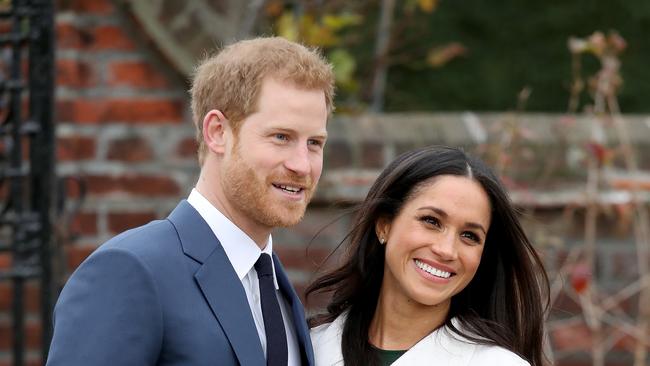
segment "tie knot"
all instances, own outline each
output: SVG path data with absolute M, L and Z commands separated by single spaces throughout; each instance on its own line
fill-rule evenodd
M 271 257 L 267 253 L 262 253 L 256 262 L 254 266 L 257 272 L 259 278 L 266 276 L 273 276 Z

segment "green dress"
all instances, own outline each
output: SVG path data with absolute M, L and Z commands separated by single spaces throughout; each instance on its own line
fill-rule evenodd
M 385 366 L 389 366 L 405 353 L 408 350 L 386 350 L 375 348 L 373 347 L 377 355 L 380 362 L 380 365 Z

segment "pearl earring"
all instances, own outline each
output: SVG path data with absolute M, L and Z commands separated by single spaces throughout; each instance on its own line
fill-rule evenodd
M 386 241 L 384 237 L 380 237 L 380 238 L 379 240 L 381 245 L 384 245 Z

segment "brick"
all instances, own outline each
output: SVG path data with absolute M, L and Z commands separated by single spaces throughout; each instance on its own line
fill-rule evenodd
M 65 137 L 59 137 L 56 144 L 57 152 L 57 159 L 63 161 L 85 160 L 94 158 L 96 150 L 96 138 L 83 136 L 67 136 Z
M 7 269 L 11 267 L 12 263 L 12 258 L 11 253 L 5 252 L 4 253 L 0 253 L 0 269 Z
M 85 177 L 88 187 L 88 193 L 96 195 L 101 195 L 119 193 L 123 193 L 150 197 L 169 196 L 176 196 L 180 193 L 180 189 L 174 180 L 168 177 L 164 176 L 132 175 L 122 176 L 101 176 L 96 175 Z
M 383 144 L 378 142 L 366 142 L 361 144 L 362 166 L 365 168 L 383 168 L 384 164 Z
M 129 212 L 127 213 L 112 213 L 108 214 L 108 227 L 111 233 L 119 233 L 135 227 L 141 226 L 157 218 L 154 212 Z
M 135 48 L 134 44 L 123 31 L 122 29 L 116 26 L 99 26 L 93 29 L 92 33 L 93 37 L 93 41 L 90 48 L 93 50 L 124 50 L 129 51 Z
M 346 142 L 342 141 L 332 141 L 328 143 L 325 152 L 325 161 L 326 169 L 332 169 L 346 167 L 350 166 L 352 162 L 352 153 L 350 147 Z
M 99 124 L 109 122 L 136 124 L 167 123 L 182 123 L 183 117 L 183 102 L 176 99 L 160 98 L 162 99 L 131 99 L 127 100 L 119 99 L 87 99 L 65 100 L 57 102 L 57 117 L 58 121 L 72 122 L 84 124 Z
M 25 309 L 29 312 L 35 312 L 40 311 L 41 305 L 41 297 L 40 286 L 35 283 L 28 283 L 25 287 L 24 309 Z
M 146 140 L 138 137 L 127 138 L 114 140 L 110 142 L 107 158 L 110 160 L 116 160 L 128 162 L 139 162 L 151 160 L 153 156 L 152 148 Z
M 71 245 L 66 248 L 67 250 L 66 256 L 67 258 L 67 267 L 71 272 L 79 266 L 93 251 L 97 249 L 97 246 L 91 245 Z
M 97 235 L 98 231 L 97 224 L 97 214 L 93 212 L 82 212 L 76 214 L 73 218 L 70 226 L 70 230 L 73 237 L 79 235 Z
M 33 355 L 27 354 L 25 358 L 25 365 L 28 366 L 41 366 L 44 364 L 41 358 Z M 0 361 L 0 366 L 15 366 L 13 362 L 7 361 Z M 40 352 L 40 350 L 35 350 L 36 352 Z
M 109 67 L 110 72 L 109 83 L 112 86 L 126 86 L 136 88 L 167 88 L 169 85 L 165 77 L 160 73 L 151 65 L 145 62 L 136 61 L 112 62 Z
M 91 27 L 80 27 L 64 22 L 60 22 L 56 24 L 57 36 L 57 49 L 72 49 L 94 51 L 131 51 L 135 49 L 135 45 L 119 27 L 110 25 Z
M 66 177 L 64 183 L 65 191 L 63 192 L 66 199 L 71 199 L 75 200 L 81 198 L 82 190 L 85 189 L 85 182 L 82 177 L 74 176 Z
M 0 284 L 0 312 L 5 312 L 10 311 L 12 304 L 12 300 L 11 295 L 12 297 L 11 283 L 6 281 L 1 283 Z
M 30 144 L 31 140 L 28 136 L 24 136 L 20 138 L 22 157 L 23 160 L 29 160 L 30 152 Z M 9 143 L 10 140 L 0 142 L 0 154 L 4 156 L 11 154 L 11 148 L 13 147 L 11 143 Z M 25 115 L 22 119 L 27 120 L 28 108 L 23 108 L 22 110 Z
M 33 313 L 39 311 L 40 307 L 40 287 L 34 283 L 26 283 L 23 290 L 24 295 L 23 300 L 23 309 L 27 312 Z M 0 283 L 0 312 L 10 312 L 13 305 L 13 286 L 12 282 L 5 281 L 5 282 Z
M 56 67 L 56 79 L 57 86 L 65 86 L 77 88 L 89 87 L 96 83 L 96 79 L 92 67 L 87 63 L 79 60 L 69 59 L 58 59 Z
M 284 266 L 289 269 L 296 270 L 304 270 L 313 271 L 317 269 L 323 261 L 330 253 L 332 251 L 322 248 L 306 247 L 298 248 L 290 248 L 274 245 L 274 250 L 280 258 Z
M 110 119 L 117 121 L 123 121 L 136 123 L 159 122 L 173 122 L 180 123 L 183 119 L 183 102 L 178 100 L 171 99 L 163 100 L 117 100 L 110 103 L 111 108 Z
M 565 351 L 590 351 L 592 344 L 592 334 L 588 327 L 583 323 L 578 323 L 574 324 L 570 324 L 559 326 L 552 331 L 551 338 L 555 349 Z
M 67 23 L 58 22 L 56 25 L 56 34 L 57 42 L 56 47 L 61 50 L 70 49 L 78 49 L 82 48 L 85 44 L 90 42 L 90 35 L 81 31 L 80 29 L 75 26 L 71 24 Z
M 80 13 L 85 13 L 103 15 L 107 15 L 114 12 L 114 6 L 111 1 L 107 0 L 56 0 L 56 8 L 58 12 L 68 11 Z
M 26 348 L 35 348 L 41 346 L 42 328 L 39 322 L 33 321 L 26 321 L 24 331 L 25 338 L 24 339 Z M 10 351 L 12 344 L 12 338 L 13 332 L 12 327 L 12 323 L 8 321 L 3 321 L 0 325 L 0 351 Z
M 637 190 L 650 191 L 650 180 L 634 179 L 629 179 L 622 178 L 618 179 L 613 179 L 609 181 L 612 187 L 617 189 L 632 190 Z
M 181 140 L 178 144 L 176 148 L 176 153 L 178 157 L 185 158 L 196 158 L 198 150 L 198 144 L 195 138 L 188 138 Z

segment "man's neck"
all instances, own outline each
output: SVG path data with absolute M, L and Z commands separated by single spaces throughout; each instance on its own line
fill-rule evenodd
M 255 242 L 260 249 L 264 249 L 266 247 L 272 228 L 258 225 L 245 217 L 240 211 L 233 208 L 228 202 L 219 184 L 209 184 L 215 180 L 210 179 L 202 172 L 196 185 L 196 190 L 202 195 L 218 210 L 229 220 L 238 227 Z

